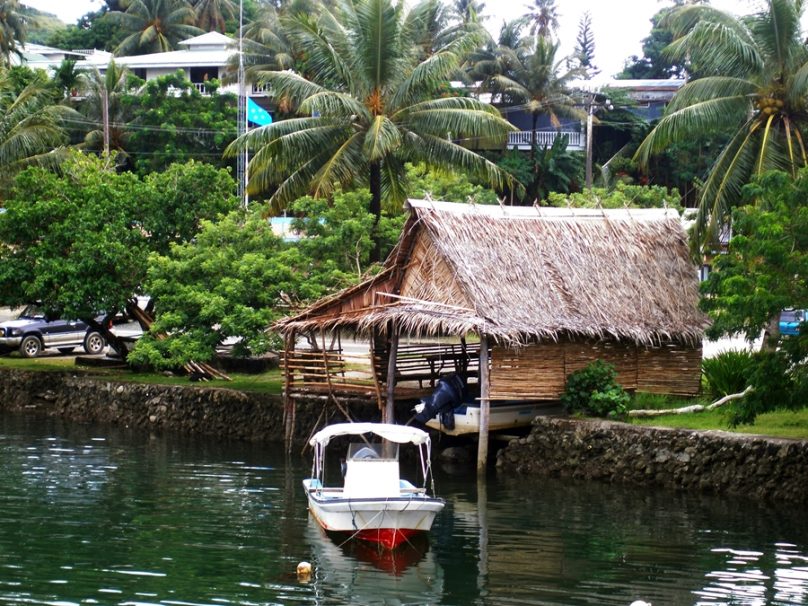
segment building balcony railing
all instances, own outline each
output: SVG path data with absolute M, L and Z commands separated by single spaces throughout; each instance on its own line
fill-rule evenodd
M 568 145 L 567 149 L 580 151 L 585 149 L 585 134 L 581 132 L 571 131 L 536 131 L 536 143 L 539 148 L 552 146 L 556 137 L 561 136 L 567 137 Z M 507 147 L 511 149 L 529 150 L 531 146 L 533 138 L 533 131 L 520 131 L 509 133 Z

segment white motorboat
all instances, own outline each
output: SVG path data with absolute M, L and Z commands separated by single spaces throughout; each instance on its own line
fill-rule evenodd
M 310 511 L 322 528 L 331 533 L 345 533 L 348 537 L 377 543 L 386 548 L 393 549 L 417 534 L 429 532 L 436 515 L 444 508 L 445 501 L 434 496 L 431 468 L 431 442 L 427 433 L 415 427 L 375 423 L 344 423 L 327 426 L 309 440 L 314 449 L 312 476 L 303 481 Z M 343 486 L 330 486 L 326 479 L 325 453 L 330 440 L 342 436 L 351 436 L 360 439 L 349 444 L 347 455 L 344 460 Z M 419 457 L 420 486 L 400 476 L 398 453 L 400 443 L 416 445 Z
M 426 426 L 452 436 L 478 433 L 480 426 L 480 403 L 476 402 L 465 402 L 446 412 L 442 412 L 435 417 L 424 422 Z M 542 406 L 537 402 L 498 402 L 491 405 L 489 411 L 489 431 L 493 432 L 530 426 L 535 417 L 541 412 Z M 422 400 L 415 408 L 416 413 L 420 413 L 424 408 L 425 404 Z M 451 423 L 447 421 L 446 415 L 451 415 Z

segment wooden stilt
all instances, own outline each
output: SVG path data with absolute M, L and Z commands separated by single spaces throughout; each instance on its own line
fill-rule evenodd
M 370 355 L 370 365 L 372 373 L 377 402 L 377 406 L 380 412 L 384 412 L 384 402 L 381 391 L 381 383 L 376 362 L 376 350 L 377 332 L 375 328 L 371 332 L 371 338 L 369 339 Z
M 489 360 L 488 339 L 486 335 L 481 335 L 479 359 L 479 371 L 480 393 L 481 397 L 480 406 L 480 424 L 478 436 L 478 447 L 477 470 L 478 475 L 484 475 L 486 471 L 488 455 L 489 422 L 490 418 L 489 383 Z
M 386 405 L 383 417 L 383 422 L 390 423 L 395 423 L 395 418 L 394 405 L 396 365 L 399 337 L 397 328 L 395 326 L 391 328 L 387 375 L 387 396 Z
M 294 435 L 295 419 L 295 402 L 291 395 L 292 374 L 293 372 L 288 363 L 291 353 L 295 348 L 295 333 L 293 330 L 287 337 L 285 341 L 284 356 L 284 423 L 286 452 L 290 454 Z

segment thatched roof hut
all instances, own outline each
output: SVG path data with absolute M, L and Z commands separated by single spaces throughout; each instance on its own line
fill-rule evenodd
M 687 241 L 675 209 L 617 210 L 507 207 L 410 200 L 411 214 L 398 244 L 379 275 L 312 306 L 304 312 L 278 325 L 285 332 L 325 328 L 348 328 L 369 334 L 374 328 L 384 332 L 393 322 L 402 332 L 420 336 L 486 334 L 497 342 L 514 345 L 572 338 L 624 340 L 647 346 L 673 341 L 694 345 L 701 342 L 706 318 L 697 310 L 698 293 L 697 270 L 689 260 Z
M 335 393 L 375 396 L 381 408 L 386 393 L 385 419 L 392 422 L 394 401 L 419 395 L 419 389 L 432 387 L 440 375 L 456 370 L 477 381 L 483 411 L 491 400 L 553 401 L 563 392 L 568 375 L 598 358 L 614 364 L 625 389 L 694 396 L 699 391 L 702 335 L 707 319 L 698 310 L 698 270 L 690 260 L 686 236 L 677 212 L 671 209 L 622 210 L 505 207 L 409 200 L 410 215 L 399 240 L 380 273 L 277 324 L 286 337 L 284 360 L 287 399 L 301 393 L 326 392 L 336 401 Z M 366 361 L 371 372 L 362 379 L 355 360 L 348 360 L 340 344 L 329 346 L 325 333 L 339 334 L 345 331 L 367 336 L 370 348 Z M 441 339 L 429 344 L 399 344 L 399 335 L 418 338 L 455 337 L 460 345 Z M 313 343 L 319 335 L 323 345 L 312 349 L 297 348 L 298 336 L 305 333 Z M 481 449 L 484 435 L 481 421 L 480 435 Z

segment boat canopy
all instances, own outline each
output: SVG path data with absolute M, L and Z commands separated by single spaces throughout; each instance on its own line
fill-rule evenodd
M 418 445 L 429 443 L 429 437 L 426 432 L 415 427 L 402 425 L 364 422 L 365 423 L 344 423 L 329 425 L 315 434 L 310 441 L 310 445 L 324 447 L 335 437 L 350 435 L 359 435 L 367 433 L 373 433 L 387 440 L 398 443 L 412 443 Z

